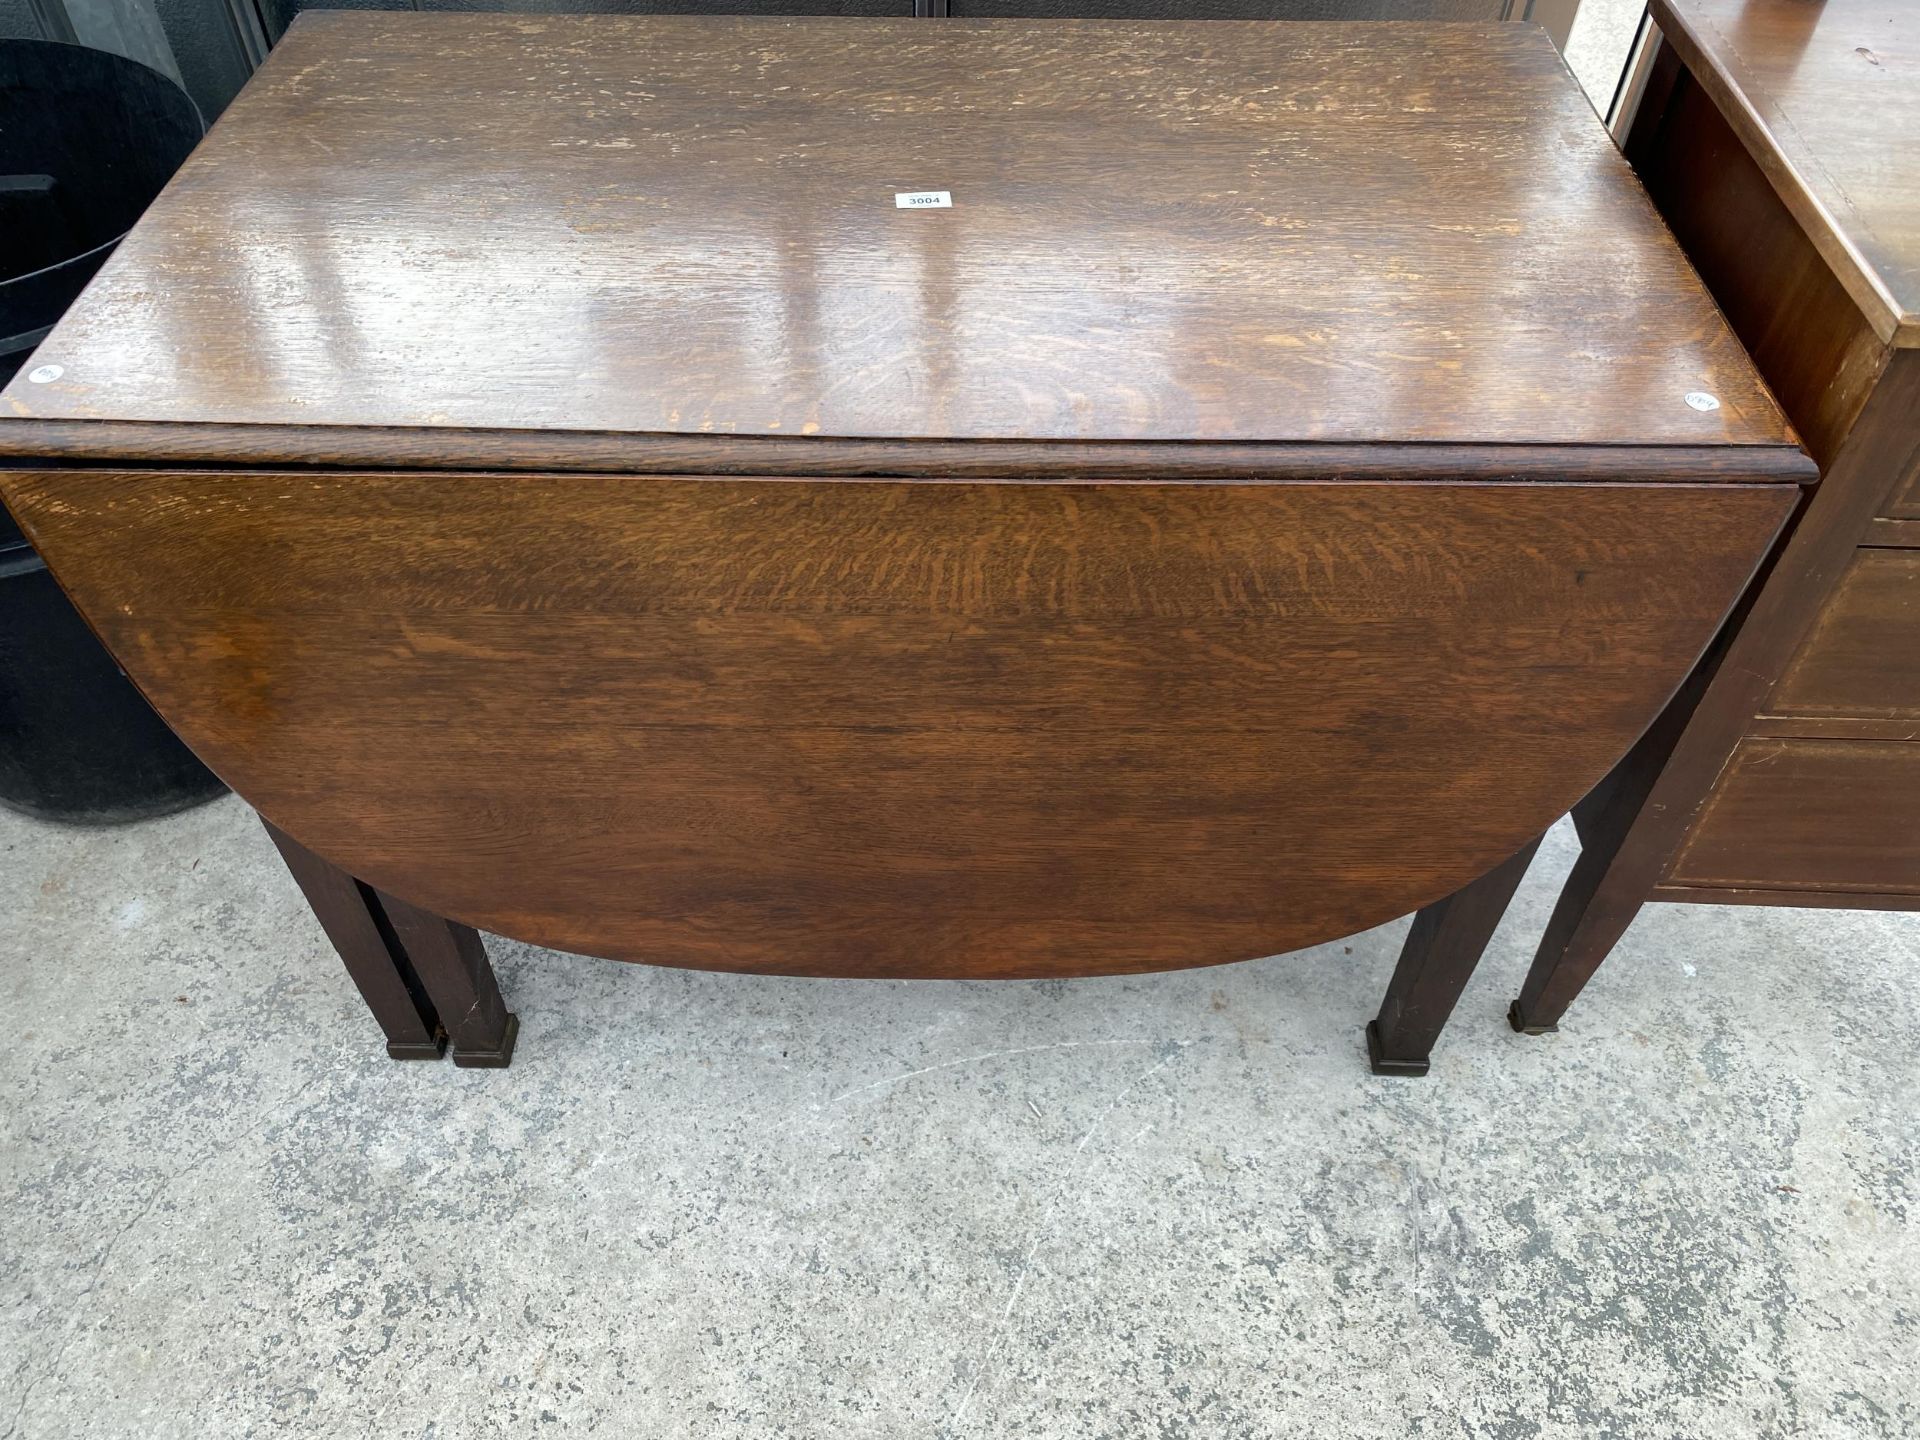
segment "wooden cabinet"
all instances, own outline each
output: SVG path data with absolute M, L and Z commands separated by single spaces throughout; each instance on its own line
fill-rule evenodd
M 1551 1028 L 1646 900 L 1913 908 L 1920 890 L 1920 236 L 1920 10 L 1903 0 L 1652 0 L 1658 50 L 1624 147 L 1655 201 L 1823 468 L 1821 481 L 1734 624 L 1658 726 L 1577 811 L 1585 851 L 1557 907 L 1513 1016 L 1521 1029 Z
M 1763 711 L 1773 733 L 1786 733 L 1801 719 L 1837 725 L 1849 721 L 1888 726 L 1902 738 L 1920 739 L 1920 549 L 1863 547 L 1856 551 L 1820 609 Z

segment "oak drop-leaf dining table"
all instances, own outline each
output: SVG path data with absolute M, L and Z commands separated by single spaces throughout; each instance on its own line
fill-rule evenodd
M 1543 33 L 1523 25 L 878 21 L 307 11 L 0 400 L 0 491 L 69 594 L 164 718 L 262 816 L 386 1032 L 391 1054 L 504 1065 L 517 1032 L 476 931 L 628 961 L 825 977 L 1059 977 L 1208 965 L 1298 950 L 1420 911 L 1371 1041 L 1377 1070 L 1417 1073 L 1536 837 L 1623 756 L 1706 647 L 1814 472 L 1793 433 Z

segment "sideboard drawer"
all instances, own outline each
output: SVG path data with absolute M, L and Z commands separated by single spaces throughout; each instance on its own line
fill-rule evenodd
M 1907 475 L 1902 485 L 1897 488 L 1887 508 L 1887 513 L 1890 517 L 1905 519 L 1920 519 L 1920 466 L 1915 466 Z
M 1825 602 L 1766 707 L 1771 713 L 1820 717 L 1841 716 L 1920 719 L 1920 550 L 1861 548 Z
M 1739 745 L 1666 877 L 1669 883 L 1681 886 L 1874 893 L 1920 893 L 1920 743 L 1748 738 Z

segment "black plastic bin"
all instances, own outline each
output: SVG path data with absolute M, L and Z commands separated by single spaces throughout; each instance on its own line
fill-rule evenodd
M 104 52 L 47 41 L 0 40 L 0 384 L 12 377 L 196 143 L 204 128 L 194 105 L 172 81 L 140 64 Z M 99 644 L 9 517 L 0 510 L 0 802 L 44 818 L 78 822 L 117 822 L 168 813 L 213 797 L 224 788 L 165 726 Z
M 0 523 L 0 802 L 39 817 L 80 823 L 114 823 L 169 813 L 221 794 L 224 788 L 171 732 L 121 672 L 72 607 L 40 559 L 24 541 L 6 538 L 13 526 Z
M 6 381 L 89 280 L 205 132 L 198 110 L 170 78 L 124 57 L 71 44 L 36 40 L 0 40 L 0 382 Z

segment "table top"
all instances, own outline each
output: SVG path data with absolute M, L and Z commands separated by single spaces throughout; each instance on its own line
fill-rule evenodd
M 1306 442 L 1779 447 L 1793 434 L 1544 34 L 1516 25 L 876 21 L 310 11 L 305 14 L 33 360 L 47 384 L 17 377 L 0 410 L 21 417 L 224 425 L 1001 441 Z M 950 207 L 899 208 L 899 193 L 939 191 Z
M 1903 348 L 1920 345 L 1920 7 L 1911 0 L 1652 0 L 1653 18 L 1716 103 L 1883 340 Z

